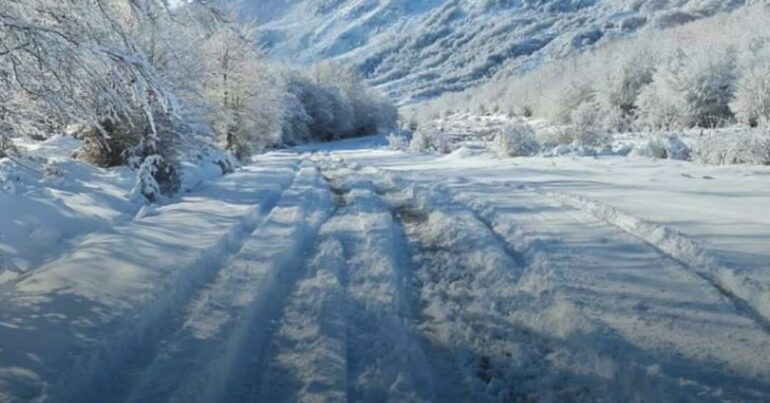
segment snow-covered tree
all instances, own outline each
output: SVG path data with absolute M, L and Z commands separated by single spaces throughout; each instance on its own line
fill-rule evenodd
M 203 45 L 206 65 L 206 75 L 204 79 L 204 95 L 210 106 L 210 118 L 213 129 L 224 147 L 239 158 L 244 158 L 261 148 L 277 144 L 280 140 L 281 124 L 276 81 L 270 76 L 258 49 L 248 38 L 253 37 L 250 30 L 238 30 L 232 25 L 224 25 L 215 30 Z
M 280 100 L 281 110 L 280 114 L 282 131 L 282 143 L 290 145 L 296 145 L 312 141 L 311 125 L 315 119 L 310 115 L 303 100 L 305 97 L 304 89 L 298 80 L 289 77 L 294 75 L 289 72 L 283 72 L 282 82 L 286 89 L 282 93 L 282 99 Z
M 128 24 L 148 26 L 153 23 L 148 17 L 149 10 L 163 10 L 160 0 L 118 0 L 94 2 L 85 0 L 52 1 L 2 2 L 0 6 L 0 23 L 3 37 L 0 61 L 0 73 L 3 97 L 4 119 L 11 120 L 18 135 L 34 127 L 39 132 L 50 132 L 70 123 L 83 123 L 99 128 L 105 148 L 112 135 L 103 129 L 107 122 L 126 122 L 127 126 L 148 125 L 156 135 L 155 118 L 157 114 L 172 114 L 174 105 L 174 99 L 154 70 L 127 28 Z M 37 123 L 29 120 L 36 115 L 48 117 L 45 127 L 35 127 Z M 25 99 L 14 103 L 13 99 Z
M 638 114 L 638 119 L 641 125 L 656 129 L 666 129 L 686 124 L 686 113 L 687 107 L 683 91 L 680 91 L 681 84 L 679 77 L 681 71 L 686 68 L 686 55 L 682 52 L 678 52 L 658 67 L 652 77 L 652 82 L 641 90 L 637 100 Z
M 734 118 L 730 106 L 734 96 L 736 76 L 736 57 L 733 49 L 721 50 L 705 51 L 696 53 L 691 59 L 690 68 L 684 71 L 680 83 L 680 91 L 684 91 L 684 96 L 687 106 L 687 118 L 689 126 L 710 127 L 722 126 Z
M 318 140 L 330 140 L 346 138 L 376 133 L 378 130 L 395 128 L 398 115 L 397 110 L 389 100 L 366 86 L 360 76 L 350 69 L 334 63 L 323 63 L 311 68 L 308 72 L 296 71 L 285 72 L 283 82 L 291 96 L 284 98 L 284 123 L 289 125 L 283 129 L 285 140 L 295 143 L 297 138 L 306 137 Z M 297 101 L 302 107 L 298 108 Z
M 606 79 L 601 81 L 595 88 L 597 105 L 602 114 L 603 125 L 606 129 L 619 131 L 628 130 L 632 126 L 638 115 L 637 100 L 642 90 L 651 83 L 654 70 L 654 57 L 646 52 L 633 53 L 630 57 L 622 58 L 618 61 L 612 60 L 608 61 L 610 64 L 614 61 L 606 75 Z
M 582 104 L 591 104 L 595 103 L 595 92 L 593 88 L 593 84 L 588 78 L 581 78 L 569 82 L 558 97 L 554 106 L 554 112 L 553 116 L 556 122 L 562 124 L 568 124 L 572 123 L 572 118 L 573 112 Z
M 736 77 L 736 65 L 735 54 L 732 49 L 705 49 L 688 52 L 678 50 L 673 57 L 653 75 L 653 83 L 645 88 L 640 96 L 639 104 L 642 120 L 650 126 L 658 128 L 675 126 L 692 127 L 717 127 L 729 122 L 733 117 L 730 105 L 733 99 Z
M 749 54 L 741 65 L 739 78 L 736 87 L 735 99 L 731 106 L 739 122 L 752 126 L 757 126 L 763 123 L 770 124 L 770 40 L 765 39 L 755 43 L 750 47 Z

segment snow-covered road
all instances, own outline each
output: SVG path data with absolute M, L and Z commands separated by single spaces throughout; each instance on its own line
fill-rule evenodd
M 171 401 L 339 402 L 478 401 L 770 401 L 770 203 L 767 168 L 707 168 L 686 164 L 619 159 L 527 159 L 503 161 L 465 151 L 447 156 L 412 155 L 372 148 L 373 139 L 266 154 L 238 173 L 213 182 L 150 214 L 78 238 L 72 250 L 0 287 L 0 401 L 142 402 Z M 734 200 L 727 204 L 701 187 L 723 185 Z

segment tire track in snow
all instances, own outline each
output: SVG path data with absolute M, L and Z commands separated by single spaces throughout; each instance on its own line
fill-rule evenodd
M 479 220 L 485 222 L 488 228 L 499 235 L 500 239 L 509 240 L 511 247 L 525 256 L 528 263 L 526 276 L 519 288 L 540 292 L 554 286 L 560 287 L 569 293 L 568 288 L 575 287 L 568 278 L 560 278 L 561 267 L 569 268 L 570 256 L 576 254 L 576 263 L 583 259 L 583 254 L 597 253 L 614 249 L 623 250 L 632 242 L 638 245 L 632 249 L 656 256 L 650 263 L 657 261 L 661 265 L 655 271 L 669 280 L 668 292 L 684 287 L 680 292 L 693 291 L 694 287 L 701 288 L 703 278 L 678 259 L 644 240 L 633 234 L 628 234 L 624 231 L 618 233 L 626 236 L 617 238 L 607 238 L 602 246 L 593 252 L 569 250 L 569 234 L 566 239 L 550 245 L 551 241 L 541 239 L 537 229 L 520 226 L 515 217 L 513 222 L 501 216 L 523 214 L 552 206 L 567 210 L 561 213 L 555 208 L 549 215 L 562 215 L 582 228 L 583 236 L 596 232 L 607 232 L 599 228 L 607 223 L 579 209 L 559 203 L 536 201 L 541 193 L 517 186 L 518 191 L 530 190 L 526 206 L 513 213 L 487 202 L 482 195 L 462 192 L 440 185 L 441 192 L 450 195 L 451 199 L 470 208 Z M 657 393 L 665 392 L 660 397 L 668 399 L 676 395 L 688 396 L 695 393 L 705 396 L 728 396 L 717 387 L 721 378 L 726 375 L 732 378 L 733 370 L 719 370 L 699 369 L 694 372 L 690 369 L 680 368 L 682 357 L 674 351 L 666 358 L 661 353 L 651 354 L 642 350 L 636 352 L 635 345 L 629 345 L 617 351 L 612 351 L 618 347 L 605 347 L 623 345 L 627 343 L 619 333 L 622 329 L 617 327 L 616 320 L 606 320 L 600 310 L 586 318 L 596 330 L 596 338 L 606 345 L 595 349 L 595 359 L 614 369 L 618 381 L 633 385 L 637 382 L 645 384 Z M 741 386 L 729 391 L 736 399 L 744 399 L 748 396 L 768 396 L 768 385 L 745 378 L 737 377 L 731 380 Z M 758 325 L 749 337 L 755 345 L 767 345 L 767 340 L 761 333 L 768 330 L 752 315 L 745 315 L 739 307 L 735 312 L 746 317 L 747 321 L 738 321 L 735 325 L 745 326 L 752 322 Z M 729 308 L 730 304 L 736 302 L 731 298 L 727 298 L 727 304 L 719 300 L 718 295 L 725 296 L 721 289 L 711 297 L 702 300 L 725 306 L 720 312 L 735 316 Z M 743 369 L 749 369 L 751 375 L 760 378 L 769 368 L 757 359 Z M 664 367 L 672 369 L 674 375 L 662 377 L 654 373 L 647 374 L 650 368 L 659 366 L 658 362 L 665 362 Z M 576 309 L 572 315 L 584 315 L 582 311 L 592 309 L 590 305 L 584 307 L 584 297 L 578 297 Z M 692 377 L 689 386 L 693 391 L 687 391 L 686 383 L 680 385 L 677 376 Z M 591 294 L 590 289 L 574 288 L 578 294 Z M 637 310 L 645 311 L 656 308 L 637 304 Z M 711 381 L 700 381 L 698 377 L 711 378 Z M 657 319 L 659 326 L 665 324 L 665 320 Z M 608 232 L 618 232 L 617 226 L 610 225 L 614 230 Z M 612 263 L 616 265 L 623 260 L 618 259 Z M 616 370 L 623 367 L 623 361 L 626 366 L 621 372 Z M 732 340 L 728 334 L 723 340 Z M 624 393 L 637 393 L 631 389 Z M 698 369 L 704 364 L 694 364 Z M 617 398 L 626 396 L 620 393 Z
M 368 189 L 352 190 L 350 194 L 350 210 L 340 217 L 341 231 L 352 230 L 350 238 L 344 244 L 348 261 L 346 280 L 346 293 L 348 300 L 348 391 L 351 401 L 419 402 L 433 400 L 432 380 L 429 375 L 432 371 L 416 333 L 412 327 L 411 296 L 408 290 L 409 276 L 404 270 L 396 256 L 404 252 L 403 245 L 399 245 L 397 229 L 391 212 L 379 199 L 370 184 Z
M 333 236 L 321 235 L 322 239 L 308 265 L 308 270 L 304 278 L 299 281 L 285 308 L 268 352 L 259 389 L 255 391 L 253 401 L 270 402 L 338 402 L 349 401 L 347 390 L 347 320 L 344 276 L 347 269 L 342 243 Z
M 431 363 L 435 388 L 441 401 L 495 401 L 501 399 L 527 398 L 526 394 L 517 394 L 516 385 L 505 384 L 501 363 L 512 359 L 516 352 L 506 339 L 513 337 L 521 341 L 524 336 L 503 322 L 497 310 L 502 308 L 501 302 L 510 303 L 516 296 L 509 293 L 495 293 L 493 284 L 516 284 L 520 274 L 522 256 L 508 249 L 504 242 L 469 210 L 431 189 L 426 190 L 412 183 L 395 182 L 392 175 L 351 163 L 353 168 L 374 179 L 376 190 L 394 209 L 393 217 L 409 239 L 409 249 L 415 258 L 412 263 L 417 271 L 418 289 L 421 306 L 419 310 L 418 323 L 424 348 Z M 533 349 L 543 348 L 535 342 Z
M 606 204 L 580 196 L 563 193 L 549 192 L 539 192 L 565 206 L 582 211 L 648 244 L 664 255 L 678 262 L 686 269 L 699 277 L 715 289 L 733 304 L 738 312 L 750 319 L 770 334 L 770 290 L 764 285 L 735 269 L 725 266 L 703 246 L 681 233 L 666 226 L 645 221 Z
M 525 301 L 514 302 L 518 297 L 493 286 L 497 284 L 517 285 L 521 268 L 518 258 L 511 256 L 496 234 L 470 212 L 458 206 L 441 206 L 422 201 L 416 206 L 402 205 L 397 216 L 411 241 L 415 259 L 414 264 L 419 272 L 423 322 L 421 327 L 436 357 L 444 357 L 444 366 L 451 365 L 453 369 L 445 369 L 450 378 L 459 377 L 463 383 L 462 387 L 454 386 L 455 395 L 444 396 L 444 401 L 511 401 L 530 397 L 518 384 L 519 380 L 508 377 L 509 364 L 517 361 L 522 349 L 529 350 L 526 354 L 528 364 L 534 367 L 532 357 L 544 357 L 545 348 L 525 333 L 506 322 L 504 311 Z
M 666 226 L 650 223 L 597 201 L 566 193 L 546 192 L 534 189 L 536 194 L 548 197 L 561 206 L 579 211 L 620 230 L 632 237 L 648 245 L 665 258 L 676 262 L 684 269 L 707 283 L 729 301 L 740 314 L 753 321 L 766 332 L 770 332 L 770 321 L 765 317 L 747 301 L 738 296 L 726 285 L 697 267 L 702 266 L 711 271 L 730 270 L 724 275 L 731 276 L 735 275 L 732 269 L 718 267 L 717 259 L 700 245 L 686 236 Z M 482 222 L 504 242 L 508 242 L 495 223 L 495 209 L 483 202 L 457 197 L 454 192 L 440 185 L 442 192 L 452 195 L 453 200 L 464 204 L 473 211 L 477 219 Z M 749 294 L 765 294 L 770 293 L 754 280 L 746 279 L 741 282 L 747 286 L 760 288 L 756 292 L 748 291 Z M 528 255 L 534 254 L 545 257 L 535 249 L 521 253 Z M 520 191 L 529 188 L 523 184 L 515 188 Z M 524 238 L 528 235 L 519 233 L 516 238 Z M 518 239 L 519 248 L 526 242 Z M 534 259 L 531 255 L 527 260 L 531 263 Z M 759 305 L 770 303 L 761 300 Z M 533 248 L 531 244 L 523 248 Z
M 64 401 L 93 402 L 114 400 L 124 392 L 125 382 L 130 383 L 133 376 L 132 371 L 142 366 L 144 362 L 156 352 L 163 337 L 179 325 L 179 319 L 184 316 L 183 309 L 208 284 L 215 279 L 224 262 L 241 249 L 249 235 L 259 224 L 260 220 L 274 208 L 280 199 L 281 191 L 267 194 L 263 202 L 256 206 L 224 235 L 215 246 L 202 252 L 186 270 L 178 270 L 165 287 L 166 292 L 161 294 L 140 312 L 117 327 L 117 331 L 105 339 L 105 344 L 76 358 L 73 369 L 61 377 L 50 394 Z M 292 165 L 294 176 L 291 182 L 285 185 L 284 190 L 297 180 L 299 162 Z
M 517 300 L 510 296 L 500 308 L 492 301 L 490 310 L 481 306 L 472 315 L 483 314 L 487 322 L 497 322 L 492 326 L 473 322 L 474 318 L 464 320 L 471 323 L 454 323 L 444 330 L 446 342 L 455 333 L 465 333 L 486 341 L 474 345 L 473 341 L 457 341 L 454 353 L 460 357 L 458 365 L 464 372 L 466 381 L 474 391 L 474 399 L 495 400 L 526 399 L 564 393 L 560 399 L 570 396 L 614 396 L 619 399 L 632 395 L 639 382 L 662 397 L 677 394 L 708 393 L 703 395 L 720 395 L 720 391 L 705 384 L 680 384 L 676 378 L 662 377 L 648 369 L 657 365 L 655 357 L 630 345 L 607 324 L 585 316 L 580 307 L 560 297 L 546 294 L 532 299 Z M 534 279 L 534 291 L 552 281 L 559 283 L 562 279 L 547 280 L 554 274 L 548 254 L 541 250 L 537 236 L 515 226 L 511 228 L 496 221 L 496 208 L 469 198 L 461 198 L 445 185 L 423 186 L 396 179 L 390 174 L 379 169 L 363 168 L 381 180 L 382 193 L 411 191 L 402 216 L 418 249 L 425 252 L 419 270 L 434 270 L 423 277 L 435 282 L 438 278 L 439 286 L 423 283 L 423 294 L 429 286 L 426 308 L 428 320 L 440 327 L 452 322 L 449 316 L 435 320 L 439 315 L 430 314 L 432 300 L 443 297 L 441 289 L 452 289 L 452 281 L 439 283 L 458 261 L 462 261 L 458 254 L 468 253 L 462 248 L 474 243 L 467 234 L 484 232 L 470 223 L 475 220 L 492 234 L 489 239 L 509 246 L 502 248 L 518 263 L 522 264 L 529 283 Z M 584 361 L 581 365 L 593 365 L 609 374 L 607 380 L 594 380 L 592 385 L 538 385 L 538 378 L 547 383 L 555 377 L 575 377 L 553 367 L 552 358 L 556 354 Z M 556 321 L 555 328 L 577 335 L 564 334 L 555 338 L 537 334 L 521 324 Z M 545 304 L 552 306 L 545 311 L 525 312 L 527 305 L 535 306 Z M 533 285 L 510 282 L 511 286 L 520 290 L 530 289 Z M 501 334 L 511 343 L 496 343 L 494 333 Z M 761 392 L 767 386 L 740 381 Z M 463 342 L 476 348 L 474 352 L 462 351 Z M 466 279 L 465 288 L 482 291 Z M 522 368 L 512 361 L 528 361 L 528 368 Z M 464 309 L 461 299 L 457 303 L 459 312 Z M 739 396 L 749 396 L 750 392 L 737 392 Z M 445 225 L 453 220 L 464 224 Z M 494 287 L 489 287 L 487 293 L 495 293 Z M 521 311 L 510 315 L 506 310 Z M 592 345 L 585 345 L 586 340 L 592 340 Z M 568 318 L 565 325 L 557 323 Z M 465 306 L 477 303 L 465 301 Z M 677 356 L 670 364 L 676 365 Z M 458 292 L 451 297 L 463 296 Z M 564 392 L 558 392 L 558 388 L 565 388 Z M 675 267 L 675 259 L 669 266 Z M 442 218 L 442 209 L 447 211 Z M 447 306 L 453 303 L 444 301 Z
M 422 344 L 412 325 L 413 316 L 409 283 L 409 275 L 398 256 L 404 252 L 391 210 L 379 200 L 370 181 L 364 180 L 345 167 L 338 158 L 328 156 L 317 161 L 341 208 L 322 227 L 316 256 L 310 263 L 307 277 L 299 282 L 287 305 L 270 349 L 270 359 L 259 388 L 253 396 L 253 401 L 433 401 L 431 369 L 422 349 Z
M 261 345 L 269 336 L 271 321 L 298 275 L 305 256 L 304 248 L 312 242 L 318 228 L 334 210 L 328 190 L 314 167 L 302 164 L 294 183 L 283 195 L 280 201 L 263 222 L 246 240 L 240 252 L 221 273 L 218 279 L 193 304 L 182 328 L 166 342 L 164 348 L 146 370 L 128 400 L 133 401 L 161 400 L 166 401 L 238 401 L 252 374 L 244 371 L 252 359 L 260 356 Z

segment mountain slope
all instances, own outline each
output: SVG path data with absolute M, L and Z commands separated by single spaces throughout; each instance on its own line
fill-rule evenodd
M 662 28 L 681 24 L 740 7 L 752 1 L 740 0 L 428 0 L 423 1 L 401 0 L 243 0 L 245 14 L 260 21 L 260 39 L 272 57 L 280 60 L 307 63 L 319 60 L 334 59 L 353 64 L 373 83 L 403 103 L 431 97 L 447 91 L 459 90 L 478 84 L 501 70 L 527 69 L 548 59 L 563 56 L 613 38 L 631 35 L 641 30 Z

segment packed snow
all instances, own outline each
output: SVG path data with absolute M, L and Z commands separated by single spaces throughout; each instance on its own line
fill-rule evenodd
M 18 230 L 0 241 L 5 260 L 0 310 L 0 395 L 4 401 L 597 401 L 761 401 L 770 399 L 770 350 L 770 213 L 770 168 L 754 166 L 712 167 L 681 161 L 617 155 L 501 158 L 488 135 L 459 138 L 450 154 L 392 151 L 382 136 L 266 153 L 230 175 L 213 180 L 141 213 L 130 200 L 130 176 L 109 188 L 103 181 L 123 174 L 121 170 L 87 170 L 78 162 L 58 163 L 73 178 L 58 188 L 41 178 L 3 188 L 3 209 L 25 207 L 29 217 L 58 213 L 64 218 L 46 221 L 45 234 Z M 102 189 L 87 203 L 64 191 L 76 184 Z M 90 215 L 95 224 L 71 227 L 78 214 Z M 12 225 L 30 226 L 22 214 Z

